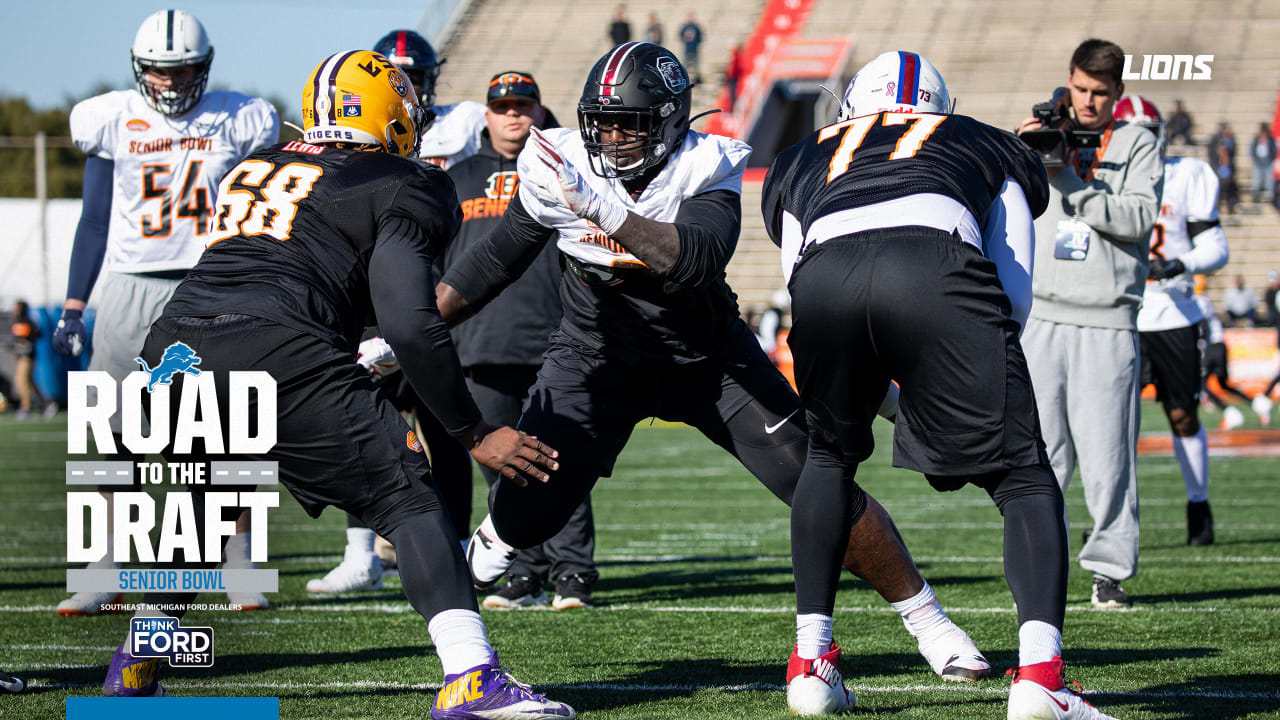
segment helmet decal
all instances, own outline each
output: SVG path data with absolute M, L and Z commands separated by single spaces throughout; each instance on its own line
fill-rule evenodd
M 688 79 L 681 65 L 671 57 L 660 57 L 657 62 L 657 68 L 667 88 L 673 93 L 680 93 L 688 87 Z

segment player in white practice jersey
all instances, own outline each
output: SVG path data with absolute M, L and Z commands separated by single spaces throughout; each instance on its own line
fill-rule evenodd
M 1205 162 L 1189 156 L 1165 159 L 1163 191 L 1159 217 L 1152 234 L 1148 280 L 1137 320 L 1140 341 L 1141 385 L 1154 384 L 1172 430 L 1174 447 L 1187 491 L 1188 544 L 1205 545 L 1213 543 L 1213 523 L 1208 502 L 1209 465 L 1206 434 L 1198 418 L 1199 391 L 1201 387 L 1199 329 L 1202 313 L 1195 299 L 1193 274 L 1214 272 L 1228 263 L 1228 244 L 1217 213 L 1219 178 Z M 1142 125 L 1154 132 L 1164 148 L 1165 125 L 1156 107 L 1142 96 L 1130 95 L 1116 103 L 1115 120 Z
M 139 28 L 131 51 L 137 89 L 110 92 L 79 102 L 69 115 L 73 142 L 86 156 L 82 212 L 73 246 L 66 301 L 52 344 L 61 353 L 78 356 L 89 342 L 82 316 L 92 292 L 96 316 L 89 370 L 105 371 L 118 381 L 139 368 L 135 362 L 151 324 L 204 249 L 218 185 L 224 173 L 256 148 L 278 141 L 278 117 L 273 107 L 262 99 L 228 91 L 204 92 L 214 52 L 200 20 L 181 10 L 163 10 L 148 17 Z M 60 616 L 95 615 L 119 596 L 115 593 L 80 592 L 57 606 Z M 247 514 L 227 544 L 227 567 L 250 568 Z M 122 447 L 119 413 L 110 419 L 116 447 L 105 459 L 142 461 Z M 267 606 L 266 598 L 258 593 L 228 593 L 230 603 L 249 610 Z M 115 568 L 110 545 L 108 556 L 89 567 Z M 100 489 L 111 504 L 111 485 Z

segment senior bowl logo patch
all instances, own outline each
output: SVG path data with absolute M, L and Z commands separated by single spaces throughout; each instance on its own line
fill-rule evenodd
M 145 119 L 135 118 L 130 120 L 125 124 L 129 131 L 142 132 L 150 130 L 150 125 Z
M 671 58 L 664 57 L 658 59 L 656 65 L 657 69 L 662 77 L 665 84 L 672 93 L 680 93 L 688 87 L 688 78 L 684 70 L 678 62 Z
M 406 433 L 406 444 L 408 448 L 415 452 L 419 453 L 423 452 L 423 448 L 414 431 L 411 430 Z

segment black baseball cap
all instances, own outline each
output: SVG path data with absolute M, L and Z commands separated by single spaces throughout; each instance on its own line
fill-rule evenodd
M 540 104 L 540 92 L 537 84 L 532 75 L 526 72 L 518 71 L 504 71 L 493 76 L 488 87 L 486 103 L 505 98 L 523 98 Z

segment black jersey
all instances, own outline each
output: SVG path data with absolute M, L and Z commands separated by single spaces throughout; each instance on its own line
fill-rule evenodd
M 781 245 L 783 211 L 796 217 L 805 235 L 814 221 L 831 213 L 917 194 L 937 194 L 956 199 L 982 226 L 1006 179 L 1013 179 L 1022 187 L 1033 216 L 1041 215 L 1048 203 L 1048 185 L 1043 167 L 1037 156 L 1013 135 L 963 115 L 887 112 L 859 117 L 823 128 L 783 151 L 773 162 L 765 181 L 762 205 L 767 231 L 775 244 Z
M 390 223 L 407 220 L 419 227 L 427 255 L 439 256 L 462 220 L 452 183 L 444 171 L 427 164 L 381 152 L 364 152 L 290 142 L 258 150 L 232 169 L 222 181 L 209 233 L 212 242 L 164 311 L 164 316 L 204 316 L 235 313 L 268 319 L 354 351 L 364 326 L 376 324 L 371 301 L 369 261 L 380 232 Z

